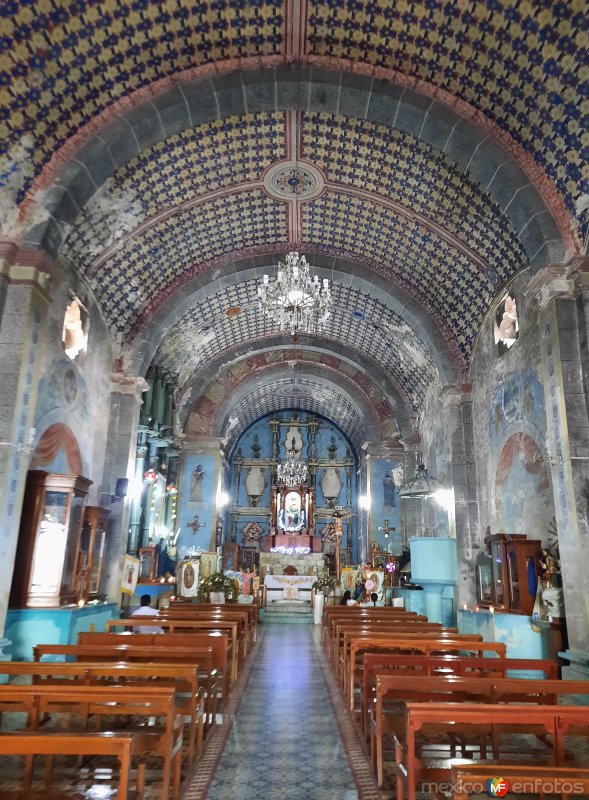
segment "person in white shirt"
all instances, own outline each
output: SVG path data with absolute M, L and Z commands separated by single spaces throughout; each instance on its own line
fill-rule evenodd
M 147 616 L 152 617 L 157 616 L 158 612 L 150 607 L 151 599 L 150 594 L 143 594 L 140 599 L 140 607 L 135 610 L 131 615 L 131 617 Z M 165 632 L 161 627 L 150 625 L 142 625 L 133 628 L 134 633 L 148 634 L 161 633 Z

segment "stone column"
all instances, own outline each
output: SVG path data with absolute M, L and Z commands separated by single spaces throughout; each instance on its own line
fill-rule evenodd
M 111 507 L 101 589 L 111 602 L 119 602 L 121 596 L 120 587 L 123 554 L 127 552 L 127 538 L 132 510 L 139 504 L 142 487 L 143 469 L 138 477 L 136 471 L 136 452 L 142 394 L 149 387 L 143 378 L 114 373 L 112 377 L 112 391 L 110 405 L 109 427 L 102 486 L 102 504 Z M 127 496 L 120 500 L 111 500 L 117 478 L 127 478 L 129 482 Z
M 569 649 L 565 655 L 572 663 L 562 671 L 567 678 L 589 678 L 589 596 L 587 589 L 589 570 L 589 363 L 588 350 L 589 318 L 589 260 L 585 256 L 564 266 L 547 267 L 531 279 L 528 290 L 539 306 L 538 329 L 542 354 L 542 368 L 547 420 L 547 442 L 549 447 L 552 476 Z
M 454 501 L 455 528 L 457 543 L 458 573 L 458 602 L 460 607 L 465 603 L 472 608 L 476 603 L 475 563 L 480 544 L 480 528 L 478 510 L 476 468 L 474 453 L 474 440 L 471 385 L 446 386 L 442 390 L 442 423 L 451 436 L 451 460 L 449 477 L 455 493 Z
M 0 372 L 2 383 L 0 395 L 0 516 L 2 531 L 0 538 L 0 630 L 4 631 L 19 531 L 21 510 L 27 473 L 34 435 L 33 424 L 41 366 L 49 300 L 48 289 L 53 266 L 41 252 L 19 252 L 15 246 L 0 247 Z M 10 643 L 0 637 L 0 660 L 2 648 Z

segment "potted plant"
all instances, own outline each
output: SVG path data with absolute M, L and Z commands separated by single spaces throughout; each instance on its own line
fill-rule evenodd
M 223 573 L 217 572 L 208 577 L 204 578 L 199 585 L 197 597 L 200 602 L 219 602 L 219 598 L 213 598 L 212 595 L 223 595 L 222 603 L 226 600 L 231 601 L 236 601 L 239 591 L 238 581 L 227 577 Z

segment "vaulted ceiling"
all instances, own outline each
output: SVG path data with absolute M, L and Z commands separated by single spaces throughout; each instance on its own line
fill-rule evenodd
M 588 228 L 583 196 L 589 194 L 587 15 L 585 1 L 392 2 L 388 0 L 224 0 L 197 2 L 133 0 L 7 2 L 0 7 L 0 143 L 5 191 L 20 205 L 18 218 L 3 213 L 4 233 L 71 263 L 82 284 L 89 286 L 122 353 L 120 368 L 142 375 L 152 360 L 178 375 L 178 406 L 188 434 L 234 435 L 261 414 L 284 407 L 308 408 L 340 422 L 356 447 L 367 439 L 392 439 L 409 431 L 429 385 L 466 381 L 475 338 L 494 298 L 518 271 L 559 263 L 580 252 Z M 335 311 L 324 332 L 293 343 L 264 318 L 256 304 L 257 282 L 292 248 L 305 253 L 317 274 L 331 280 Z

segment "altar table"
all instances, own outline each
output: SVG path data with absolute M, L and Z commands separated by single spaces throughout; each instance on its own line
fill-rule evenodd
M 292 600 L 294 593 L 299 600 L 299 594 L 303 592 L 305 593 L 301 599 L 309 600 L 312 585 L 317 579 L 316 575 L 307 576 L 299 575 L 266 575 L 264 579 L 264 584 L 268 594 L 268 601 L 277 600 Z M 283 590 L 279 594 L 279 590 Z M 293 594 L 292 590 L 296 590 Z M 271 592 L 273 596 L 269 596 Z

